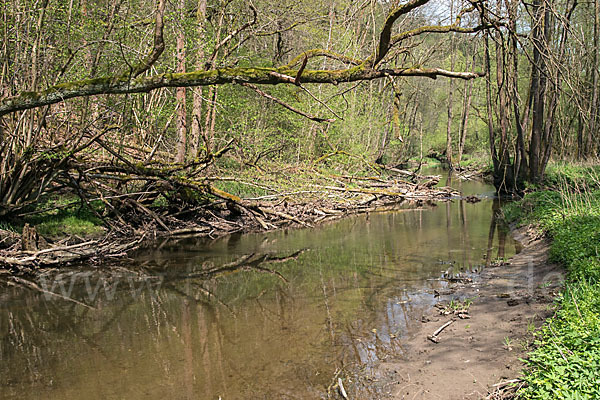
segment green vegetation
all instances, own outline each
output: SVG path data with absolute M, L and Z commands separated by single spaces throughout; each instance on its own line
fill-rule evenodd
M 56 207 L 54 209 L 29 216 L 20 221 L 21 224 L 26 223 L 35 226 L 39 234 L 45 237 L 52 239 L 69 236 L 92 237 L 101 235 L 105 230 L 103 226 L 103 221 L 97 217 L 95 213 L 86 206 L 76 202 L 77 198 L 73 196 L 52 196 L 36 206 L 37 210 L 42 211 L 48 208 Z M 97 202 L 93 204 L 97 212 L 102 212 L 103 206 Z M 23 226 L 19 226 L 19 231 L 22 227 Z
M 536 335 L 535 348 L 529 355 L 524 376 L 527 386 L 518 393 L 521 399 L 600 399 L 600 377 L 597 372 L 600 368 L 600 196 L 595 175 L 589 171 L 597 171 L 597 167 L 556 165 L 549 172 L 549 178 L 553 181 L 562 182 L 558 190 L 531 193 L 519 202 L 508 205 L 504 208 L 506 219 L 524 224 L 535 224 L 553 240 L 550 252 L 551 261 L 562 263 L 567 268 L 567 284 L 561 295 L 556 300 L 556 313 Z
M 558 162 L 554 163 L 550 163 L 546 171 L 545 182 L 548 186 L 559 187 L 565 184 L 577 186 L 590 187 L 596 187 L 600 188 L 600 165 L 592 163 L 573 163 Z
M 101 224 L 101 221 L 95 217 L 88 215 L 83 216 L 78 213 L 70 214 L 64 211 L 53 218 L 46 218 L 36 225 L 38 231 L 41 235 L 51 237 L 74 236 L 89 237 L 98 236 L 105 232 Z

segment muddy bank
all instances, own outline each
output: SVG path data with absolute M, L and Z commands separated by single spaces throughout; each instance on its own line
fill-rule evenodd
M 546 318 L 552 315 L 552 302 L 562 284 L 564 272 L 560 266 L 548 263 L 548 240 L 536 237 L 522 228 L 512 235 L 523 244 L 523 249 L 508 262 L 486 268 L 475 282 L 458 282 L 450 286 L 448 293 L 440 293 L 440 304 L 422 316 L 420 327 L 413 331 L 403 344 L 404 356 L 381 364 L 379 369 L 381 390 L 393 399 L 465 399 L 502 398 L 510 392 L 508 382 L 517 379 L 523 364 L 519 359 L 524 356 L 528 347 L 533 340 L 531 332 L 542 325 Z M 435 338 L 433 333 L 451 321 Z

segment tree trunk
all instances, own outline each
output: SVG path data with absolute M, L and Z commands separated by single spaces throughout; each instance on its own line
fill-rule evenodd
M 599 28 L 600 0 L 595 0 L 594 5 L 595 10 L 593 41 L 594 46 L 593 51 L 592 80 L 592 96 L 590 104 L 591 106 L 591 111 L 589 115 L 590 121 L 590 127 L 589 138 L 591 143 L 596 143 L 594 150 L 599 150 L 600 146 L 597 142 L 598 136 L 597 132 L 598 118 L 598 107 L 600 107 L 599 98 L 598 76 L 599 60 Z
M 448 166 L 449 170 L 453 170 L 452 149 L 452 128 L 453 106 L 453 100 L 454 80 L 450 80 L 449 83 L 448 102 L 447 113 L 447 126 L 446 149 L 446 159 Z M 455 53 L 454 50 L 454 34 L 450 32 L 450 70 L 454 70 Z M 453 13 L 454 1 L 452 0 L 450 2 L 450 20 L 453 21 Z
M 496 137 L 494 129 L 494 124 L 492 102 L 492 96 L 491 79 L 490 75 L 491 71 L 489 45 L 489 35 L 488 31 L 484 31 L 484 57 L 485 69 L 486 91 L 486 97 L 487 119 L 488 130 L 490 151 L 490 155 L 492 159 L 494 172 L 494 184 L 497 190 L 499 189 L 501 181 L 499 163 L 496 147 Z M 485 18 L 486 11 L 484 8 L 482 12 L 484 15 L 481 17 Z
M 565 5 L 566 11 L 566 15 L 562 23 L 562 30 L 560 33 L 560 40 L 558 50 L 556 54 L 551 75 L 552 80 L 548 90 L 549 94 L 548 111 L 545 121 L 544 134 L 542 142 L 542 149 L 543 151 L 541 163 L 539 169 L 539 179 L 543 179 L 545 169 L 550 158 L 553 142 L 556 112 L 559 101 L 559 97 L 561 93 L 562 71 L 557 65 L 561 65 L 566 61 L 565 57 L 566 45 L 570 29 L 570 21 L 578 1 L 576 0 L 570 5 L 568 0 Z M 548 30 L 543 38 L 549 52 L 550 34 Z M 549 12 L 545 18 L 550 18 Z M 550 25 L 549 21 L 546 21 L 546 25 Z
M 187 133 L 186 93 L 186 87 L 179 87 L 176 89 L 177 109 L 176 128 L 178 140 L 177 147 L 176 162 L 181 163 L 185 162 L 186 155 Z M 186 73 L 185 62 L 185 38 L 184 27 L 180 26 L 178 32 L 176 42 L 177 68 L 177 73 Z M 185 0 L 179 0 L 178 5 L 178 11 L 182 22 L 184 20 L 185 8 Z
M 194 158 L 198 157 L 200 141 L 203 136 L 201 123 L 202 111 L 202 88 L 196 88 L 193 92 L 193 104 L 191 130 L 192 140 L 190 149 L 191 155 Z M 198 70 L 203 69 L 205 55 L 204 51 L 205 31 L 206 7 L 206 0 L 198 0 L 197 23 L 197 29 L 198 37 L 197 42 L 196 67 Z
M 545 4 L 539 0 L 533 0 L 534 12 L 534 24 L 532 36 L 533 48 L 533 60 L 531 85 L 532 105 L 532 129 L 529 153 L 529 180 L 534 183 L 539 183 L 541 176 L 541 164 L 542 136 L 544 127 L 545 96 L 547 76 L 547 69 L 545 57 L 541 52 L 547 48 L 545 41 L 547 29 L 547 10 Z
M 529 168 L 525 143 L 524 133 L 525 129 L 528 124 L 529 106 L 529 100 L 525 105 L 525 110 L 522 119 L 520 111 L 520 99 L 518 85 L 518 45 L 516 36 L 517 28 L 517 11 L 519 4 L 519 0 L 506 0 L 505 4 L 507 9 L 509 20 L 509 30 L 511 31 L 510 46 L 508 53 L 507 60 L 510 80 L 509 81 L 511 97 L 509 96 L 512 105 L 517 136 L 516 141 L 515 153 L 513 165 L 515 190 L 519 191 L 522 187 L 523 182 L 527 177 Z
M 463 102 L 463 111 L 461 121 L 460 135 L 459 140 L 458 147 L 457 162 L 460 163 L 462 159 L 467 132 L 472 96 L 472 87 L 473 89 L 472 81 L 470 81 L 465 83 L 464 95 Z M 474 72 L 475 68 L 476 54 L 476 50 L 474 47 L 473 52 L 473 56 L 471 68 L 471 72 Z

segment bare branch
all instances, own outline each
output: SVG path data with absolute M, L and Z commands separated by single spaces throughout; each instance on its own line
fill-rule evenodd
M 149 69 L 158 59 L 165 49 L 165 45 L 163 37 L 164 18 L 165 4 L 165 0 L 158 0 L 157 2 L 156 19 L 154 37 L 154 44 L 152 50 L 141 63 L 134 67 L 130 72 L 131 76 L 135 78 Z
M 224 46 L 232 39 L 238 35 L 243 31 L 256 23 L 257 19 L 257 11 L 254 6 L 250 5 L 253 15 L 253 19 L 242 26 L 230 34 L 226 37 L 219 43 L 215 47 L 211 56 L 206 63 L 208 67 L 212 66 L 217 56 L 219 50 Z
M 241 85 L 249 88 L 253 90 L 260 95 L 279 104 L 285 108 L 300 115 L 304 116 L 304 117 L 316 122 L 335 122 L 335 119 L 328 119 L 314 116 L 306 113 L 297 109 L 286 103 L 281 100 L 274 97 L 265 92 L 264 92 L 254 85 L 249 83 L 241 83 Z
M 362 61 L 340 54 L 328 50 L 322 49 L 313 49 L 304 52 L 296 57 L 292 60 L 285 66 L 288 68 L 293 68 L 302 62 L 305 58 L 308 59 L 318 57 L 324 57 L 339 61 L 347 64 L 354 65 L 360 65 Z
M 391 47 L 390 39 L 391 40 L 392 27 L 399 17 L 406 14 L 414 9 L 419 7 L 429 2 L 429 0 L 412 0 L 392 10 L 387 17 L 380 35 L 378 50 L 371 65 L 374 66 L 378 64 L 385 56 Z

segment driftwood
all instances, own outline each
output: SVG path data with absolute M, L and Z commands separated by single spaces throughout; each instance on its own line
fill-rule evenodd
M 434 343 L 439 343 L 439 339 L 438 336 L 440 333 L 454 322 L 454 320 L 450 320 L 447 322 L 435 331 L 432 335 L 428 336 L 428 339 Z
M 67 246 L 59 246 L 42 250 L 36 252 L 26 251 L 13 252 L 10 256 L 2 256 L 0 253 L 0 266 L 6 268 L 12 268 L 22 272 L 38 268 L 46 268 L 69 264 L 88 259 L 96 259 L 109 257 L 120 256 L 139 247 L 139 244 L 145 239 L 145 235 L 133 241 L 125 242 L 110 240 L 100 243 L 96 241 L 89 241 Z
M 343 385 L 342 379 L 340 378 L 338 378 L 338 387 L 341 395 L 344 399 L 348 399 L 348 396 L 345 389 Z

